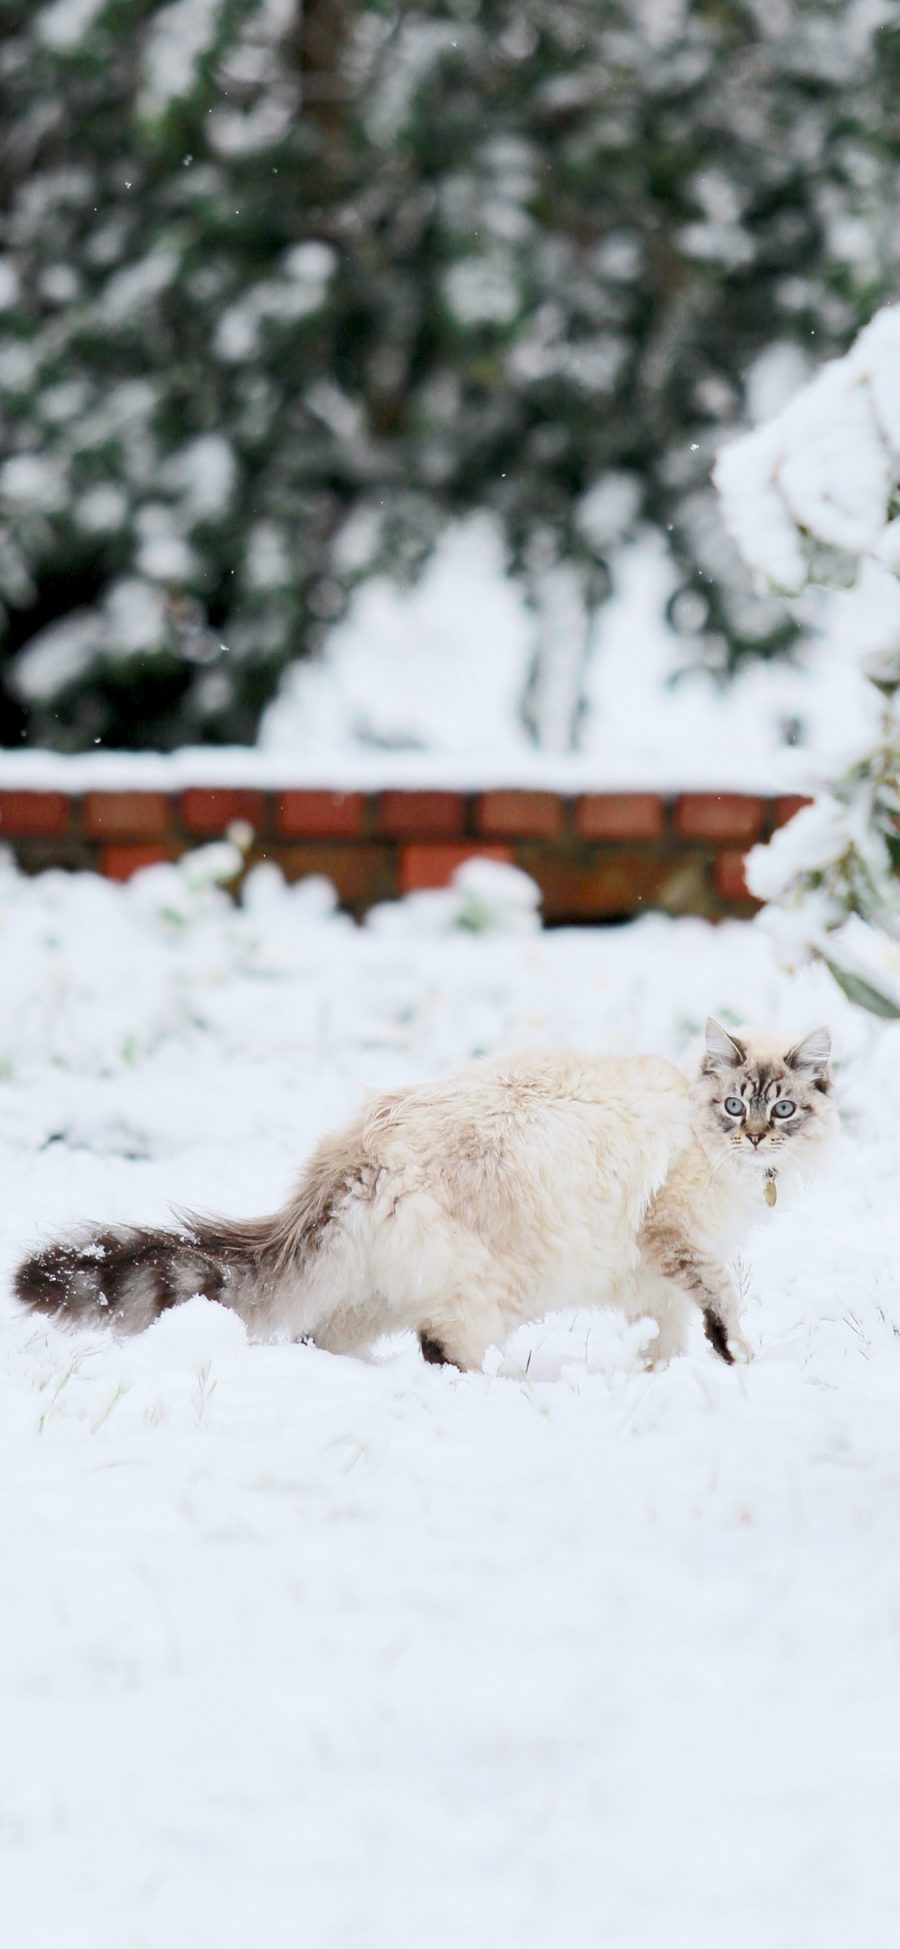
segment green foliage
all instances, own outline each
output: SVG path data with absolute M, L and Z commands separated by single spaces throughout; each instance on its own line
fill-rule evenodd
M 783 942 L 790 966 L 800 958 L 821 960 L 852 1003 L 885 1020 L 900 1020 L 900 699 L 900 652 L 879 656 L 878 667 L 867 672 L 883 698 L 876 742 L 821 793 L 816 802 L 750 856 L 749 878 L 753 891 L 772 902 L 764 921 Z
M 501 520 L 512 565 L 536 594 L 548 567 L 575 564 L 590 609 L 614 582 L 616 552 L 639 520 L 660 529 L 679 573 L 672 619 L 712 670 L 789 648 L 794 626 L 784 605 L 754 596 L 723 535 L 707 482 L 712 449 L 746 411 L 746 373 L 772 341 L 821 355 L 842 348 L 892 283 L 900 146 L 895 110 L 900 34 L 819 0 L 688 0 L 680 10 L 606 0 L 464 0 L 402 7 L 381 0 L 88 0 L 18 1 L 0 49 L 5 154 L 0 222 L 0 581 L 7 712 L 1 735 L 63 746 L 249 739 L 287 660 L 316 648 L 358 579 L 378 568 L 414 574 L 449 515 L 485 505 Z
M 827 874 L 827 892 L 808 875 L 820 909 L 830 900 L 832 911 L 825 938 L 830 935 L 834 946 L 819 946 L 820 958 L 852 1002 L 883 1019 L 900 1019 L 896 975 L 882 986 L 862 976 L 858 969 L 839 958 L 840 929 L 849 914 L 856 915 L 882 941 L 900 944 L 900 691 L 900 654 L 882 660 L 881 672 L 868 672 L 884 700 L 878 742 L 831 787 L 835 802 L 844 808 L 848 841 Z
M 900 1020 L 900 1006 L 888 995 L 854 971 L 842 966 L 826 955 L 822 955 L 822 960 L 834 979 L 851 1002 L 883 1020 Z

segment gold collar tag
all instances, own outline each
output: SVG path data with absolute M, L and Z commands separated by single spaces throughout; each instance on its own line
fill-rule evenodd
M 764 1196 L 768 1206 L 775 1207 L 777 1200 L 776 1173 L 774 1169 L 770 1167 L 765 1173 L 764 1190 Z

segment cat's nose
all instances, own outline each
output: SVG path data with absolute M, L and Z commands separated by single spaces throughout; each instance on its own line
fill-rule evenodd
M 760 1132 L 748 1131 L 747 1134 L 749 1140 L 754 1147 L 758 1147 L 762 1140 L 764 1133 Z

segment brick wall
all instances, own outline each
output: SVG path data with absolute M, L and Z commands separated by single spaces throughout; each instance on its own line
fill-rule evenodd
M 542 887 L 544 917 L 552 923 L 615 919 L 649 908 L 704 915 L 749 914 L 756 908 L 743 881 L 743 857 L 748 848 L 788 820 L 805 799 L 694 792 L 669 797 L 643 792 L 564 796 L 550 791 L 501 789 L 475 793 L 440 790 L 388 790 L 378 793 L 193 787 L 182 791 L 89 791 L 78 797 L 54 791 L 0 790 L 0 843 L 10 844 L 26 872 L 48 867 L 89 868 L 121 881 L 143 866 L 168 859 L 222 835 L 238 821 L 252 832 L 248 861 L 275 860 L 290 879 L 322 873 L 333 881 L 343 904 L 358 914 L 374 903 L 411 891 L 443 885 L 460 862 L 477 855 L 517 863 Z

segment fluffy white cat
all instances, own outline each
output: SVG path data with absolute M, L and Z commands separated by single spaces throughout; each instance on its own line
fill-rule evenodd
M 673 1065 L 655 1057 L 598 1058 L 557 1051 L 474 1065 L 443 1082 L 382 1094 L 348 1126 L 323 1140 L 284 1209 L 250 1224 L 188 1217 L 173 1231 L 114 1228 L 42 1249 L 18 1270 L 15 1289 L 22 1303 L 71 1321 L 137 1332 L 170 1306 L 199 1293 L 236 1310 L 256 1337 L 306 1339 L 335 1352 L 352 1352 L 389 1333 L 414 1329 L 426 1359 L 476 1370 L 490 1345 L 501 1346 L 516 1326 L 555 1311 L 609 1305 L 659 1323 L 649 1358 L 664 1362 L 683 1349 L 692 1308 L 699 1308 L 711 1346 L 726 1362 L 750 1357 L 740 1326 L 738 1293 L 726 1260 L 796 1169 L 814 1162 L 832 1128 L 828 1030 L 818 1029 L 787 1051 L 772 1036 L 730 1033 L 710 1019 L 699 1077 L 692 1083 Z

